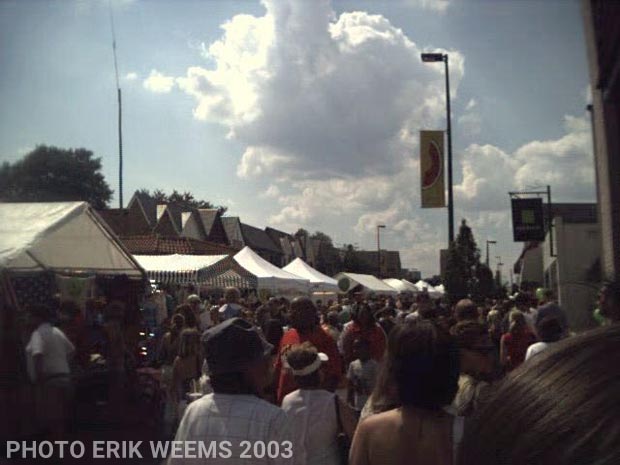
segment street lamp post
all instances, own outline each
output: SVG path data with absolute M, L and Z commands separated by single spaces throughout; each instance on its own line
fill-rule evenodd
M 382 224 L 378 224 L 377 227 L 377 269 L 378 273 L 377 276 L 380 280 L 381 278 L 381 258 L 380 239 L 380 229 L 382 229 L 386 227 L 386 226 Z
M 486 243 L 486 265 L 488 269 L 490 267 L 489 254 L 489 246 L 490 244 L 494 244 L 498 243 L 494 240 L 487 240 Z
M 443 61 L 445 66 L 446 96 L 447 122 L 447 158 L 448 180 L 448 230 L 449 244 L 452 244 L 454 240 L 454 215 L 453 192 L 452 157 L 452 145 L 451 122 L 450 90 L 449 79 L 449 63 L 448 54 L 438 53 L 422 53 L 421 58 L 423 62 L 439 62 Z

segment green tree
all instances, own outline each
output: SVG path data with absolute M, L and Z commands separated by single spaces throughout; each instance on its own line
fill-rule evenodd
M 343 267 L 344 271 L 348 272 L 357 273 L 363 273 L 363 263 L 360 261 L 358 256 L 353 245 L 350 244 L 345 247 L 345 251 L 343 259 Z
M 100 158 L 93 157 L 93 152 L 83 148 L 73 149 L 63 149 L 51 146 L 39 145 L 23 158 L 12 164 L 5 162 L 0 169 L 0 199 L 4 201 L 17 202 L 85 201 L 89 202 L 94 208 L 100 209 L 105 208 L 113 193 L 101 172 L 102 167 Z
M 147 189 L 142 189 L 138 190 L 139 193 L 145 194 L 150 196 L 159 203 L 173 203 L 183 208 L 218 209 L 222 215 L 227 211 L 227 207 L 223 206 L 216 206 L 211 202 L 204 200 L 196 199 L 192 193 L 187 191 L 182 193 L 174 189 L 171 194 L 167 195 L 163 190 L 159 189 L 154 190 L 152 193 Z
M 465 219 L 463 219 L 456 239 L 449 247 L 447 260 L 445 282 L 446 292 L 451 303 L 455 303 L 461 299 L 476 294 L 479 286 L 477 271 L 480 264 L 480 252 L 478 248 L 471 229 L 467 224 Z
M 342 262 L 339 251 L 334 246 L 331 237 L 324 233 L 317 230 L 310 238 L 311 240 L 315 240 L 319 242 L 316 266 L 317 270 L 327 275 L 332 276 L 342 270 Z

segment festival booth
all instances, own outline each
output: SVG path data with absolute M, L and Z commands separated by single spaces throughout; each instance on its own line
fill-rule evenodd
M 392 278 L 382 280 L 383 282 L 389 286 L 395 289 L 401 293 L 409 293 L 414 295 L 418 293 L 419 291 L 416 286 L 410 283 L 403 280 Z
M 85 202 L 56 202 L 52 203 L 0 203 L 0 338 L 3 348 L 0 352 L 1 379 L 6 382 L 0 384 L 0 397 L 8 403 L 0 406 L 8 416 L 6 424 L 12 424 L 14 436 L 31 432 L 32 416 L 27 407 L 32 405 L 24 360 L 24 347 L 30 335 L 30 329 L 24 310 L 28 305 L 41 304 L 52 305 L 57 299 L 74 301 L 79 310 L 68 320 L 60 320 L 64 332 L 72 336 L 76 347 L 76 362 L 88 360 L 90 347 L 85 335 L 89 326 L 95 324 L 97 314 L 112 300 L 122 302 L 123 329 L 138 334 L 133 328 L 140 319 L 139 303 L 144 292 L 146 282 L 144 271 L 95 211 Z M 77 344 L 75 336 L 78 341 L 85 340 L 84 344 Z M 131 341 L 127 339 L 127 347 L 132 347 Z
M 440 299 L 444 293 L 438 291 L 431 285 L 423 280 L 419 280 L 413 285 L 417 288 L 419 292 L 424 292 L 428 293 L 431 298 L 436 299 Z M 404 280 L 410 284 L 408 281 Z
M 398 290 L 390 286 L 381 280 L 372 275 L 341 272 L 333 278 L 337 280 L 339 289 L 341 293 L 347 293 L 347 294 L 360 292 L 366 294 L 394 296 L 398 293 Z
M 301 278 L 293 274 L 283 270 L 272 264 L 261 257 L 251 249 L 246 246 L 232 258 L 244 269 L 253 275 L 257 278 L 257 287 L 259 296 L 262 301 L 266 301 L 269 297 L 276 296 L 293 297 L 303 295 L 308 295 L 310 291 L 310 284 L 309 280 Z
M 334 279 L 320 272 L 309 265 L 300 258 L 297 258 L 282 269 L 301 278 L 309 280 L 310 284 L 310 290 L 314 299 L 323 300 L 332 298 L 336 300 L 338 291 L 338 282 Z
M 226 255 L 186 255 L 174 254 L 172 255 L 135 255 L 134 257 L 146 271 L 149 279 L 162 284 L 194 284 L 203 289 L 223 289 L 227 287 L 236 287 L 240 289 L 257 289 L 257 278 L 239 265 L 230 257 Z

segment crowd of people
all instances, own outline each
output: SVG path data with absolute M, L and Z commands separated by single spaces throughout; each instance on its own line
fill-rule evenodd
M 476 303 L 464 298 L 451 307 L 426 295 L 400 295 L 396 298 L 358 294 L 324 303 L 303 296 L 291 300 L 275 297 L 263 303 L 245 303 L 237 289 L 227 289 L 221 301 L 210 301 L 193 294 L 174 307 L 160 335 L 152 363 L 160 369 L 162 386 L 166 393 L 165 420 L 178 441 L 231 441 L 235 458 L 242 454 L 242 442 L 273 444 L 278 453 L 255 453 L 243 463 L 350 464 L 356 465 L 415 464 L 612 464 L 620 460 L 620 405 L 617 401 L 620 381 L 620 287 L 610 282 L 601 289 L 599 304 L 600 329 L 573 334 L 566 317 L 550 290 L 516 294 L 513 298 Z M 59 362 L 75 350 L 71 341 L 59 330 L 50 326 L 40 309 L 32 314 L 39 319 L 27 350 L 33 362 L 33 379 L 41 378 L 54 399 L 65 399 L 69 366 Z M 169 464 L 197 463 L 191 459 L 171 457 Z M 208 463 L 230 463 L 229 458 L 215 458 Z

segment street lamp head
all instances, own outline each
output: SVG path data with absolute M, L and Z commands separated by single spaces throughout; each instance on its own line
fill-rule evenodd
M 498 242 L 494 240 L 487 240 L 487 243 L 490 244 L 495 244 Z
M 377 227 L 378 228 L 386 228 L 386 225 L 382 224 L 378 224 Z
M 421 58 L 423 62 L 440 62 L 444 60 L 444 55 L 441 53 L 421 53 Z

